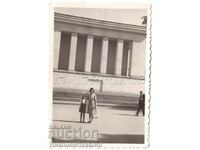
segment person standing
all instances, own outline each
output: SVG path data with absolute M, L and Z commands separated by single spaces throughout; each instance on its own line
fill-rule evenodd
M 139 101 L 138 104 L 138 108 L 136 114 L 138 116 L 140 111 L 142 110 L 143 116 L 145 115 L 145 93 L 144 95 L 142 91 L 140 91 Z
M 88 98 L 87 93 L 83 93 L 82 97 L 81 98 L 79 110 L 80 114 L 80 122 L 83 122 L 84 124 L 85 120 L 85 114 L 87 110 L 87 102 Z
M 89 114 L 89 123 L 91 123 L 94 117 L 94 114 L 96 110 L 97 106 L 97 97 L 95 93 L 94 88 L 90 88 L 88 98 L 88 102 L 89 100 L 88 105 L 88 109 L 87 113 Z

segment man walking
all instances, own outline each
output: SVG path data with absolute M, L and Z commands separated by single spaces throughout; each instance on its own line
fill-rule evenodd
M 140 111 L 141 109 L 144 117 L 145 114 L 145 93 L 144 95 L 142 91 L 140 91 L 139 102 L 138 103 L 138 107 L 136 115 L 138 116 Z

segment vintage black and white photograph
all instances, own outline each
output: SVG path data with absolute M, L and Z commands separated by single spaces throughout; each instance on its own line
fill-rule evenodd
M 53 72 L 52 83 L 52 120 L 50 126 L 50 138 L 52 143 L 87 143 L 146 144 L 148 136 L 148 111 L 149 99 L 148 86 L 149 86 L 147 73 L 149 69 L 146 64 L 148 64 L 147 55 L 149 55 L 148 39 L 149 7 L 147 4 L 142 7 L 128 8 L 107 8 L 67 7 L 57 6 L 53 7 L 53 28 L 52 35 L 53 55 L 52 68 Z
M 2 1 L 1 2 L 0 16 L 1 20 L 0 27 L 0 66 L 1 70 L 0 85 L 0 113 L 1 123 L 0 150 L 40 150 L 63 150 L 87 149 L 108 150 L 200 150 L 199 138 L 200 134 L 199 108 L 200 104 L 199 86 L 200 82 L 200 46 L 199 42 L 200 30 L 199 9 L 200 1 L 190 0 L 169 0 L 165 1 L 151 0 L 16 0 Z

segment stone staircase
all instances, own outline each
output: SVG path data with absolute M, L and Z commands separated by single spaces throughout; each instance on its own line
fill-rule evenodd
M 138 95 L 133 95 L 121 93 L 116 93 L 100 92 L 96 92 L 97 96 L 97 100 L 98 106 L 105 106 L 123 108 L 129 108 L 133 109 L 138 107 Z M 79 104 L 81 96 L 83 92 L 84 91 L 70 90 L 54 90 L 53 95 L 53 103 L 74 104 Z

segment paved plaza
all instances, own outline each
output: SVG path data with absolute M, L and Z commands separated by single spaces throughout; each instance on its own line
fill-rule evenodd
M 130 109 L 110 107 L 108 106 L 98 106 L 98 118 L 95 118 L 92 123 L 88 123 L 88 114 L 86 114 L 85 123 L 80 123 L 79 105 L 75 104 L 59 104 L 53 103 L 53 117 L 52 128 L 60 128 L 54 134 L 53 142 L 91 142 L 114 143 L 144 143 L 144 118 L 140 113 L 140 116 L 135 116 L 136 110 Z

